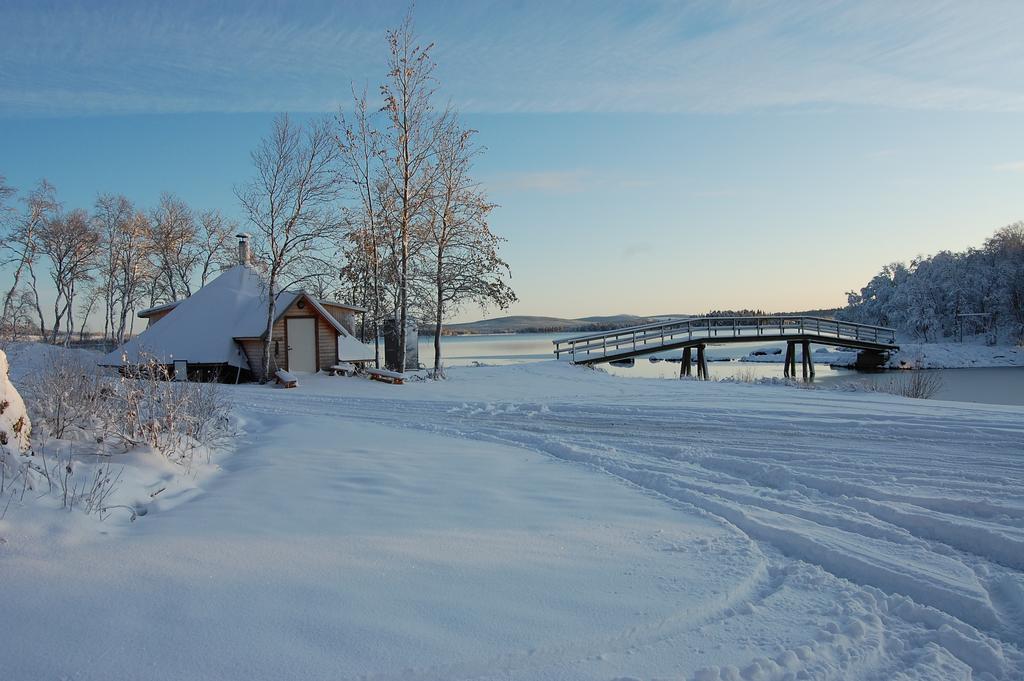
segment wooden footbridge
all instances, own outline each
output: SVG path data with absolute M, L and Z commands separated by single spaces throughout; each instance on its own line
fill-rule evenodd
M 803 378 L 814 377 L 814 367 L 810 352 L 811 343 L 855 349 L 881 360 L 887 352 L 897 349 L 894 329 L 802 315 L 781 316 L 733 317 L 708 317 L 673 319 L 597 333 L 555 340 L 555 357 L 561 359 L 567 357 L 572 363 L 588 365 L 626 360 L 645 355 L 677 349 L 683 349 L 680 377 L 691 375 L 692 353 L 696 348 L 697 378 L 708 379 L 708 371 L 705 350 L 708 345 L 786 341 L 785 375 L 796 377 L 796 346 L 801 345 Z

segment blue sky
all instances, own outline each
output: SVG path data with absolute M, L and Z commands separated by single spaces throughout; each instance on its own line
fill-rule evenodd
M 492 226 L 509 240 L 505 251 L 521 301 L 513 313 L 559 315 L 685 312 L 727 307 L 758 307 L 775 310 L 838 305 L 886 262 L 979 243 L 998 226 L 1024 218 L 1024 53 L 1019 34 L 1024 8 L 1020 2 L 579 2 L 419 2 L 416 8 L 418 30 L 435 45 L 442 93 L 462 110 L 488 150 L 476 169 L 499 205 Z M 164 189 L 197 206 L 239 215 L 232 187 L 250 175 L 248 152 L 268 129 L 275 112 L 328 112 L 347 102 L 350 82 L 376 84 L 385 68 L 384 31 L 404 14 L 405 3 L 272 3 L 6 2 L 0 5 L 0 173 L 21 188 L 47 176 L 68 206 L 89 206 L 98 192 L 122 192 L 141 205 L 152 205 Z

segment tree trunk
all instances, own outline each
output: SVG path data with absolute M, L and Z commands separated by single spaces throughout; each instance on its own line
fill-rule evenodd
M 403 216 L 400 283 L 400 313 L 399 344 L 399 360 L 397 370 L 400 374 L 406 371 L 407 337 L 406 331 L 408 310 L 408 262 L 409 242 L 407 216 Z M 403 208 L 403 212 L 408 209 Z
M 444 308 L 443 299 L 444 287 L 442 266 L 443 264 L 443 250 L 439 247 L 436 256 L 435 284 L 436 288 L 436 301 L 434 339 L 434 376 L 435 380 L 440 379 L 441 365 L 441 338 Z
M 30 262 L 29 267 L 29 273 L 32 284 L 33 303 L 39 320 L 40 338 L 45 340 L 46 336 L 46 332 L 45 319 L 42 310 L 40 300 L 38 294 L 38 288 L 36 276 L 33 268 Z
M 263 350 L 263 365 L 261 371 L 261 382 L 266 383 L 270 378 L 270 368 L 271 350 L 273 342 L 273 331 L 276 303 L 276 297 L 274 293 L 274 289 L 276 282 L 276 274 L 272 273 L 270 278 L 267 313 L 266 336 L 266 341 Z
M 434 333 L 434 379 L 440 378 L 441 366 L 441 342 L 443 311 L 443 303 L 440 298 L 441 290 L 441 286 L 439 281 L 438 286 L 438 300 L 436 312 L 436 317 Z
M 373 323 L 374 335 L 375 361 L 375 368 L 379 369 L 381 368 L 380 353 L 380 339 L 379 323 L 375 316 Z
M 20 280 L 24 266 L 24 258 L 22 258 L 14 274 L 14 281 L 12 286 L 5 296 L 3 306 L 2 317 L 2 321 L 7 322 L 9 314 L 11 302 L 20 282 Z

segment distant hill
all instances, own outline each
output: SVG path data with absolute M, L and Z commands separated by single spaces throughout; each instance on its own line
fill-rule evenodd
M 451 335 L 514 333 L 584 333 L 602 331 L 648 323 L 667 318 L 686 318 L 700 315 L 679 313 L 662 315 L 644 316 L 625 314 L 576 318 L 572 319 L 542 316 L 519 315 L 491 318 L 467 323 L 445 325 L 445 333 Z M 832 317 L 837 310 L 826 309 L 777 314 L 799 314 L 813 316 Z M 729 311 L 712 313 L 721 316 L 747 316 L 755 313 L 749 311 L 735 312 Z M 420 330 L 424 332 L 430 325 L 424 325 Z M 757 312 L 761 314 L 776 314 Z

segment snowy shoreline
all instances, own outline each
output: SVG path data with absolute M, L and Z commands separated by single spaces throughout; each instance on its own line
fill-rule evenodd
M 891 355 L 884 368 L 893 369 L 951 369 L 1024 367 L 1024 348 L 1017 346 L 991 346 L 980 344 L 899 342 L 900 349 Z M 853 367 L 856 362 L 857 352 L 819 346 L 812 354 L 815 363 L 827 364 L 838 367 Z M 760 363 L 784 363 L 784 351 L 778 347 L 767 347 L 753 350 L 738 361 Z

